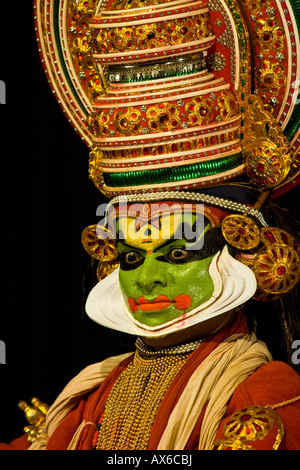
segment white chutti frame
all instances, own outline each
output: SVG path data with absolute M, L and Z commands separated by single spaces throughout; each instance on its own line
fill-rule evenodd
M 222 314 L 227 312 L 243 304 L 253 296 L 256 290 L 257 285 L 255 275 L 247 266 L 236 260 L 229 253 L 226 245 L 221 253 L 217 253 L 213 259 L 210 266 L 210 271 L 214 284 L 214 291 L 212 297 L 206 302 L 195 309 L 189 312 L 183 317 L 181 316 L 172 321 L 156 327 L 150 327 L 136 321 L 126 307 L 122 293 L 119 284 L 119 269 L 117 269 L 111 274 L 96 285 L 89 294 L 86 304 L 86 311 L 88 316 L 94 321 L 106 327 L 133 335 L 148 337 L 157 337 L 181 330 Z

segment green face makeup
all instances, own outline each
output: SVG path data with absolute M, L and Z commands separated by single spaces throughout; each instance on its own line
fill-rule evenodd
M 209 272 L 209 266 L 213 256 L 210 251 L 210 257 L 204 245 L 200 250 L 191 250 L 188 241 L 183 238 L 179 239 L 172 238 L 168 240 L 156 238 L 152 243 L 150 238 L 138 241 L 128 238 L 119 241 L 117 245 L 120 258 L 120 265 L 119 278 L 121 290 L 128 309 L 137 321 L 151 327 L 159 326 L 178 318 L 184 319 L 186 314 L 208 300 L 212 295 L 214 288 L 213 282 Z M 200 236 L 204 237 L 204 233 L 211 230 L 208 224 Z

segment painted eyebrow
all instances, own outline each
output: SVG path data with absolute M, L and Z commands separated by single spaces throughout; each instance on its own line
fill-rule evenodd
M 153 253 L 157 252 L 157 251 L 166 246 L 167 246 L 175 241 L 176 241 L 173 236 L 172 238 L 171 238 L 167 240 L 163 243 L 157 247 L 153 249 Z
M 119 240 L 118 243 L 125 247 L 126 247 L 132 251 L 136 250 L 138 251 L 142 251 L 146 253 L 148 251 L 141 248 L 137 248 L 130 245 L 123 241 Z M 153 253 L 166 246 L 176 241 L 173 237 L 172 239 L 167 240 L 162 244 L 154 249 L 153 252 Z
M 177 239 L 174 238 L 175 235 L 173 235 L 172 238 L 169 239 L 158 247 L 153 250 L 153 253 L 157 251 L 162 248 L 163 248 L 169 244 L 170 244 L 177 240 Z M 203 231 L 201 234 L 202 236 L 206 233 L 207 229 L 207 228 L 209 224 L 208 224 L 204 226 Z M 183 234 L 182 238 L 178 239 L 178 241 L 183 240 L 188 243 L 189 243 L 189 241 Z M 192 228 L 194 228 L 196 221 L 194 221 Z M 181 229 L 183 225 L 184 224 L 182 224 Z
M 120 244 L 124 246 L 125 247 L 126 247 L 132 251 L 136 250 L 139 251 L 144 251 L 146 253 L 147 250 L 143 250 L 142 248 L 137 248 L 130 245 L 123 241 L 119 240 L 118 240 L 117 244 Z
M 153 254 L 162 248 L 163 248 L 177 240 L 173 237 L 176 235 L 174 235 L 169 239 L 157 247 L 153 249 Z M 137 251 L 141 251 L 147 253 L 147 250 L 145 249 L 133 247 L 129 245 L 124 241 L 119 239 L 117 243 L 119 243 L 124 246 L 132 250 L 136 249 Z M 201 235 L 205 234 L 209 225 L 211 224 L 207 220 L 207 224 L 204 224 L 204 228 L 202 233 Z M 177 241 L 183 240 L 188 243 L 189 241 L 184 236 L 179 240 Z M 161 219 L 159 219 L 159 223 L 161 227 Z M 196 222 L 197 221 L 194 221 L 193 226 L 194 227 Z M 150 242 L 151 241 L 147 242 L 150 243 Z
M 173 237 L 167 240 L 163 243 L 157 247 L 153 249 L 153 254 L 162 248 L 163 248 L 177 240 L 172 236 Z M 130 249 L 131 250 L 143 251 L 143 252 L 147 253 L 147 250 L 140 248 L 133 247 L 125 242 L 126 241 L 118 240 L 117 244 L 118 243 Z M 189 241 L 183 236 L 180 240 L 177 241 L 183 240 L 187 242 Z M 206 230 L 207 227 L 204 228 L 204 232 L 205 234 Z

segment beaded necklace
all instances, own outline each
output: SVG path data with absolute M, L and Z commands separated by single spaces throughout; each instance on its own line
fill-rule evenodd
M 147 450 L 150 435 L 159 406 L 169 386 L 187 359 L 188 354 L 176 354 L 147 358 L 141 357 L 137 349 L 132 361 L 122 373 L 114 385 L 107 400 L 104 413 L 101 419 L 93 441 L 93 448 L 97 450 Z
M 203 342 L 205 338 L 200 339 L 195 341 L 186 343 L 179 345 L 163 348 L 153 349 L 145 343 L 142 339 L 138 337 L 135 343 L 135 345 L 139 352 L 143 355 L 150 356 L 169 355 L 187 353 L 191 352 L 195 349 Z

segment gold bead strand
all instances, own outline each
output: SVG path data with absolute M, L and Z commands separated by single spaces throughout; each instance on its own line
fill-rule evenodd
M 134 360 L 126 369 L 119 378 L 113 387 L 106 404 L 103 420 L 99 431 L 96 449 L 109 450 L 143 450 L 147 449 L 149 438 L 158 408 L 164 395 L 183 364 L 187 358 L 187 354 L 181 354 L 170 356 L 164 356 L 152 358 L 143 358 L 136 352 Z

